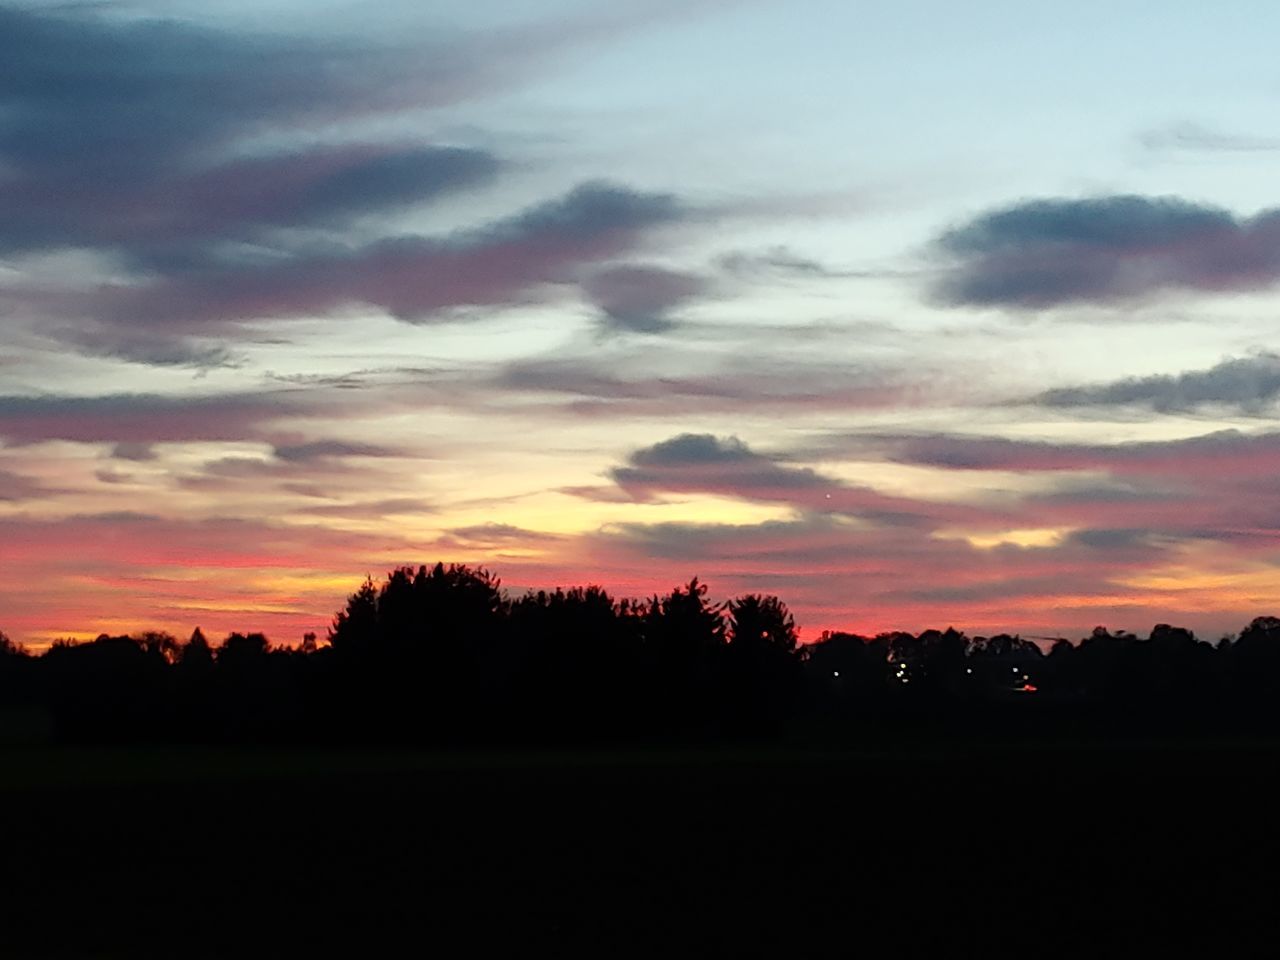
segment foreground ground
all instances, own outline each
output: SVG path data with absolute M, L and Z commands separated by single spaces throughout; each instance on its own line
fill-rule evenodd
M 1143 956 L 1178 947 L 1234 956 L 1269 953 L 1277 927 L 1280 822 L 1272 784 L 1280 752 L 1275 744 L 1190 744 L 901 746 L 843 751 L 756 749 L 515 754 L 189 749 L 24 749 L 0 753 L 3 880 L 0 926 L 3 956 L 291 956 L 348 949 L 367 956 L 520 954 L 840 956 L 863 952 L 932 955 Z

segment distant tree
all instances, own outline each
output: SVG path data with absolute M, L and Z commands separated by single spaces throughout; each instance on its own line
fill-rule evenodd
M 378 641 L 378 590 L 371 577 L 367 577 L 360 588 L 350 596 L 344 609 L 336 614 L 328 635 L 329 640 L 335 651 L 342 653 L 368 653 Z
M 139 645 L 149 654 L 160 658 L 167 664 L 174 664 L 180 657 L 181 647 L 176 637 L 166 632 L 156 632 L 150 631 L 142 634 L 138 639 Z
M 707 586 L 694 578 L 683 588 L 677 587 L 669 595 L 652 597 L 640 619 L 647 681 L 651 691 L 650 699 L 655 711 L 652 721 L 656 728 L 668 732 L 706 727 L 721 715 L 724 695 L 724 676 L 727 627 L 724 605 L 709 602 Z
M 1236 642 L 1226 650 L 1232 687 L 1245 699 L 1244 705 L 1257 712 L 1275 711 L 1280 702 L 1280 618 L 1272 616 L 1260 616 L 1251 621 L 1241 632 Z
M 27 651 L 23 645 L 12 640 L 0 630 L 0 659 L 8 657 L 27 657 Z
M 791 712 L 800 692 L 801 668 L 797 650 L 797 635 L 794 619 L 784 603 L 775 596 L 750 594 L 730 601 L 728 607 L 730 645 L 727 652 L 728 681 L 724 699 L 730 714 L 728 719 L 740 733 L 755 734 L 777 729 Z
M 784 603 L 778 597 L 749 594 L 730 601 L 728 605 L 729 621 L 729 635 L 732 644 L 741 651 L 758 647 L 790 654 L 795 652 L 798 640 L 794 619 Z
M 678 587 L 665 597 L 655 597 L 651 600 L 646 618 L 646 638 L 664 651 L 678 656 L 695 654 L 719 648 L 726 642 L 727 628 L 724 605 L 711 603 L 707 598 L 708 588 L 695 577 L 683 588 Z
M 442 646 L 459 646 L 490 633 L 506 611 L 499 580 L 484 570 L 458 565 L 437 564 L 432 568 L 420 567 L 416 572 L 408 566 L 391 571 L 380 588 L 369 577 L 336 616 L 329 634 L 330 642 L 338 653 L 355 653 L 379 650 L 402 653 L 432 643 L 434 655 L 443 653 Z
M 261 660 L 270 650 L 270 645 L 266 637 L 260 633 L 252 633 L 248 634 L 232 633 L 222 643 L 215 654 L 218 665 L 236 668 L 252 666 L 255 662 Z
M 212 664 L 213 658 L 213 652 L 202 630 L 197 626 L 186 643 L 179 650 L 178 661 L 184 668 L 196 668 Z

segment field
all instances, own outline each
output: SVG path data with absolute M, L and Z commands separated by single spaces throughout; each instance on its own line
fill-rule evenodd
M 325 751 L 294 749 L 11 749 L 0 754 L 0 809 L 4 821 L 0 956 L 79 957 L 290 956 L 348 950 L 365 956 L 527 954 L 836 956 L 868 951 L 940 955 L 1133 956 L 1179 948 L 1233 956 L 1265 950 L 1275 934 L 1280 827 L 1273 786 L 1278 751 L 1272 743 L 999 744 L 842 750 L 744 748 L 517 754 Z

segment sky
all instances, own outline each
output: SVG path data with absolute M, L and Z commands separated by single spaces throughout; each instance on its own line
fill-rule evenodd
M 720 598 L 756 591 L 781 595 L 810 641 L 823 631 L 943 628 L 1078 638 L 1097 625 L 1140 631 L 1171 621 L 1213 638 L 1280 609 L 1280 349 L 1273 335 L 1280 298 L 1280 69 L 1273 58 L 1280 8 L 1267 2 L 876 2 L 685 0 L 381 3 L 282 0 L 45 2 L 0 2 L 0 630 L 31 645 L 143 629 L 264 632 L 285 645 L 325 628 L 351 591 L 401 564 L 462 562 L 492 569 L 509 591 L 595 582 L 625 597 L 664 592 L 696 575 Z

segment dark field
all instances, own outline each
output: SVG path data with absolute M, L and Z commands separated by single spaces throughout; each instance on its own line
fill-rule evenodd
M 579 953 L 600 956 L 880 954 L 1138 956 L 1188 949 L 1225 956 L 1274 954 L 1280 814 L 1275 791 L 1276 744 L 1023 745 L 833 751 L 742 749 L 505 755 L 189 749 L 32 749 L 1 752 L 0 800 L 4 826 L 0 956 L 287 956 L 345 950 L 367 956 Z

